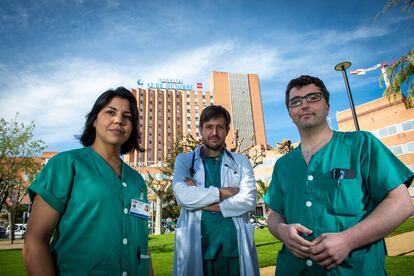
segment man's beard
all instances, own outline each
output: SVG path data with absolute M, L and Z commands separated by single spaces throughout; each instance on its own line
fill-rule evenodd
M 214 145 L 208 143 L 208 141 L 204 140 L 203 142 L 204 146 L 205 146 L 211 150 L 216 151 L 217 151 L 223 148 L 223 145 L 222 144 L 218 144 Z

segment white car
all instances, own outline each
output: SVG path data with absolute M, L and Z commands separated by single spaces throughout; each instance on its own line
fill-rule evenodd
M 21 239 L 25 237 L 26 229 L 26 224 L 15 224 L 14 231 L 15 239 L 21 238 L 19 239 Z M 6 229 L 6 236 L 9 237 L 10 229 L 10 224 Z

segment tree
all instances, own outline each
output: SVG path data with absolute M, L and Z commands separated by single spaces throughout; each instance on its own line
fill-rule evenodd
M 179 212 L 179 208 L 175 200 L 172 189 L 172 179 L 174 171 L 174 164 L 177 155 L 184 152 L 189 152 L 195 149 L 200 142 L 195 139 L 189 134 L 183 137 L 180 133 L 178 133 L 174 142 L 170 147 L 166 156 L 164 156 L 160 170 L 161 174 L 161 178 L 156 178 L 147 171 L 148 177 L 147 184 L 148 186 L 156 196 L 156 205 L 155 228 L 155 234 L 160 234 L 162 233 L 161 229 L 163 213 L 168 214 L 168 217 L 172 217 L 174 218 L 178 217 Z
M 255 145 L 255 139 L 254 133 L 251 137 L 251 141 L 249 147 L 243 150 L 241 149 L 241 145 L 243 141 L 243 138 L 240 138 L 238 133 L 238 129 L 235 129 L 234 134 L 234 147 L 230 149 L 230 151 L 235 152 L 246 155 L 246 157 L 250 160 L 252 167 L 253 168 L 262 163 L 266 153 L 265 150 L 265 146 L 263 145 Z
M 280 143 L 277 143 L 277 149 L 278 153 L 283 154 L 283 155 L 293 150 L 295 148 L 292 145 L 291 141 L 287 139 L 283 139 Z
M 6 121 L 4 118 L 0 118 L 0 208 L 5 208 L 9 214 L 9 221 L 10 229 L 14 229 L 15 213 L 18 205 L 26 194 L 26 185 L 32 181 L 39 171 L 41 167 L 40 163 L 36 161 L 34 157 L 44 149 L 45 145 L 43 141 L 34 138 L 33 133 L 35 126 L 34 121 L 27 125 L 17 121 L 17 113 L 16 117 L 10 121 Z M 10 237 L 13 242 L 14 239 L 14 231 L 10 231 Z
M 395 100 L 397 96 L 402 96 L 404 104 L 408 108 L 412 107 L 411 101 L 413 96 L 414 90 L 414 83 L 412 77 L 414 73 L 414 48 L 412 48 L 411 51 L 401 58 L 396 62 L 387 68 L 387 74 L 390 79 L 390 86 L 384 90 L 384 96 L 387 96 L 389 98 L 393 95 Z M 407 86 L 406 95 L 402 91 L 402 85 L 406 84 Z
M 400 5 L 401 4 L 403 5 L 402 10 L 403 13 L 408 13 L 406 14 L 410 15 L 414 7 L 414 0 L 388 0 L 384 6 L 382 11 L 381 11 L 376 15 L 375 19 L 377 19 L 382 15 L 386 13 L 393 8 L 394 8 Z M 414 16 L 412 16 L 413 21 L 414 20 Z
M 390 86 L 384 90 L 384 96 L 386 96 L 390 99 L 391 95 L 394 96 L 394 100 L 401 96 L 407 109 L 412 107 L 412 98 L 414 91 L 414 85 L 412 77 L 414 73 L 414 48 L 412 48 L 406 55 L 402 57 L 396 62 L 387 68 L 386 73 L 389 78 L 390 82 Z M 402 5 L 402 12 L 410 16 L 414 23 L 414 15 L 412 14 L 414 6 L 414 0 L 388 0 L 384 6 L 383 10 L 376 15 L 375 19 L 386 13 L 391 9 L 400 5 Z M 401 88 L 405 83 L 407 86 L 407 90 L 405 94 L 403 92 Z M 380 76 L 383 77 L 384 73 Z
M 258 202 L 262 200 L 264 201 L 264 198 L 266 193 L 268 189 L 270 184 L 270 180 L 269 180 L 265 182 L 261 180 L 257 180 L 256 182 L 257 190 L 257 200 Z M 268 208 L 266 204 L 264 204 L 264 213 L 267 214 L 268 210 Z

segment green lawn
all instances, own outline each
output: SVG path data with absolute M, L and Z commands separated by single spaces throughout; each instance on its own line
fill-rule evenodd
M 394 236 L 400 234 L 407 232 L 414 231 L 414 217 L 411 217 L 408 219 L 402 224 L 387 236 L 388 237 Z
M 1 276 L 12 275 L 27 275 L 24 267 L 21 252 L 21 250 L 0 250 L 0 274 Z
M 155 275 L 172 275 L 174 239 L 174 234 L 167 234 L 165 235 L 150 235 L 149 242 Z M 260 229 L 255 231 L 255 238 L 260 267 L 263 267 L 275 265 L 276 254 L 280 250 L 282 243 L 271 235 L 267 229 Z M 26 275 L 23 264 L 20 250 L 0 250 L 0 276 Z M 397 257 L 386 257 L 386 267 L 389 275 L 401 276 L 406 275 L 413 275 L 414 267 L 414 256 L 399 256 Z M 389 235 L 391 236 L 405 232 L 414 230 L 414 218 L 411 218 Z

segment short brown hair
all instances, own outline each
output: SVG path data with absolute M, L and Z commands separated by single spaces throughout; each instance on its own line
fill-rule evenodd
M 226 129 L 229 129 L 230 121 L 231 123 L 231 117 L 229 113 L 225 108 L 220 105 L 211 105 L 209 106 L 208 106 L 202 111 L 199 122 L 200 126 L 200 128 L 203 128 L 203 124 L 208 121 L 214 118 L 217 118 L 222 117 L 225 119 Z
M 314 77 L 307 75 L 303 75 L 299 77 L 291 80 L 287 86 L 285 93 L 285 103 L 287 108 L 289 108 L 289 98 L 290 90 L 293 88 L 301 88 L 308 85 L 313 84 L 321 89 L 322 95 L 329 107 L 329 93 L 324 84 L 323 81 L 316 77 Z

